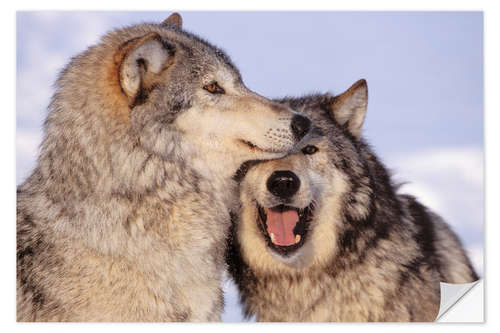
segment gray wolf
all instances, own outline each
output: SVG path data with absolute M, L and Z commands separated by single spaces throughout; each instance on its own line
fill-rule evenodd
M 366 81 L 360 80 L 342 94 L 334 97 L 328 94 L 284 99 L 278 101 L 309 116 L 314 125 L 308 138 L 285 158 L 259 163 L 248 167 L 240 176 L 240 209 L 233 217 L 234 222 L 228 242 L 227 260 L 230 272 L 239 289 L 246 316 L 255 316 L 260 321 L 433 321 L 438 313 L 440 301 L 440 282 L 465 283 L 478 279 L 457 237 L 443 220 L 410 196 L 399 194 L 384 166 L 361 136 L 362 125 L 365 117 L 368 95 Z
M 17 191 L 17 321 L 219 321 L 224 299 L 220 283 L 224 265 L 225 240 L 230 223 L 229 211 L 234 203 L 236 184 L 232 177 L 240 165 L 247 160 L 265 159 L 282 157 L 308 132 L 310 121 L 287 107 L 264 98 L 246 88 L 237 69 L 222 51 L 181 28 L 180 16 L 175 14 L 160 24 L 140 24 L 108 32 L 99 43 L 72 59 L 59 76 L 44 127 L 45 133 L 36 167 Z

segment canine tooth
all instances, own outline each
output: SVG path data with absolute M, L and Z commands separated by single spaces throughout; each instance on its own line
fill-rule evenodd
M 298 233 L 295 238 L 295 244 L 299 243 L 301 239 L 301 237 Z
M 274 243 L 275 236 L 274 233 L 271 233 L 270 236 L 272 242 Z

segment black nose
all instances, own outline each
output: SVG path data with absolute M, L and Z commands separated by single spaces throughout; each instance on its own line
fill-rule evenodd
M 270 192 L 276 196 L 283 198 L 288 198 L 294 195 L 298 190 L 300 186 L 300 180 L 293 172 L 289 171 L 276 171 L 267 179 L 267 187 Z
M 292 117 L 291 126 L 292 131 L 294 135 L 297 140 L 301 140 L 309 131 L 311 126 L 311 122 L 307 117 L 300 115 L 297 114 Z

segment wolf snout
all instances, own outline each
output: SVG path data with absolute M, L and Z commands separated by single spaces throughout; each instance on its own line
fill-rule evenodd
M 311 121 L 306 117 L 298 114 L 293 116 L 291 123 L 291 129 L 293 134 L 297 140 L 298 141 L 300 141 L 309 131 L 311 127 Z
M 297 192 L 300 187 L 300 180 L 296 174 L 291 171 L 285 170 L 287 171 L 276 171 L 268 178 L 267 183 L 267 189 L 274 195 L 280 198 L 284 199 L 289 198 Z

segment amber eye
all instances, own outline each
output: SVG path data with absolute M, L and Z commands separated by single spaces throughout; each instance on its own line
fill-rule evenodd
M 225 92 L 223 88 L 219 86 L 217 82 L 213 82 L 205 86 L 202 88 L 213 94 L 224 94 Z
M 309 145 L 302 149 L 303 154 L 307 155 L 311 155 L 316 153 L 318 150 L 317 146 Z

